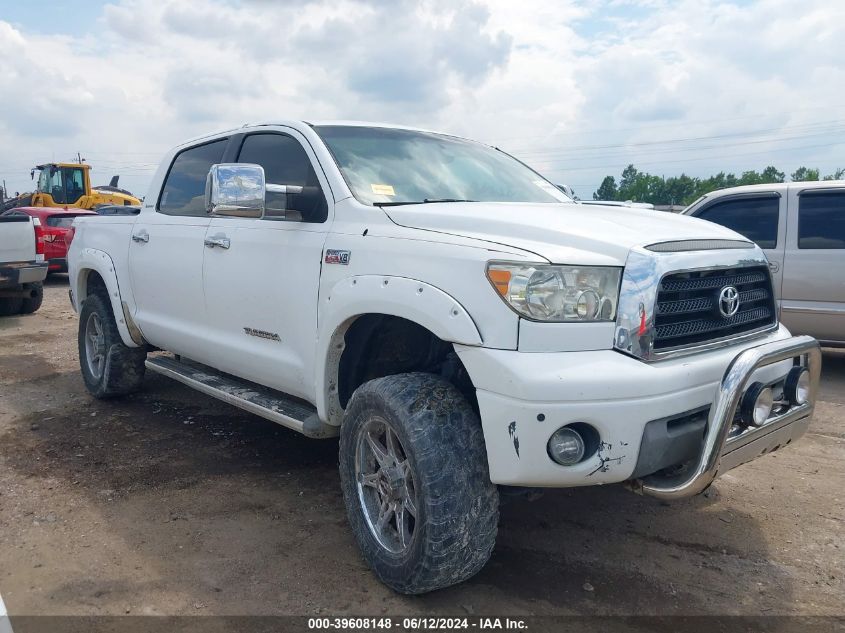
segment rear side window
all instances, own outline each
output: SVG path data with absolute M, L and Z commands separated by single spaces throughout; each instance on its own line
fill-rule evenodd
M 46 220 L 46 225 L 55 228 L 70 228 L 75 218 L 78 217 L 78 214 L 73 214 L 69 215 L 57 215 L 49 216 Z
M 214 142 L 184 150 L 177 155 L 167 176 L 159 201 L 158 211 L 171 215 L 194 216 L 207 216 L 204 201 L 206 179 L 211 166 L 220 162 L 229 139 L 222 139 Z
M 798 248 L 803 249 L 845 249 L 845 193 L 823 192 L 824 193 L 804 192 L 800 195 L 799 202 L 798 233 Z
M 255 134 L 245 137 L 238 159 L 239 163 L 249 163 L 261 165 L 265 172 L 265 181 L 270 184 L 302 186 L 305 195 L 283 194 L 267 192 L 265 198 L 265 217 L 317 223 L 324 222 L 327 217 L 327 203 L 321 191 L 316 173 L 309 158 L 301 144 L 295 138 L 282 134 Z
M 748 197 L 736 198 L 714 203 L 694 216 L 719 224 L 735 231 L 758 244 L 761 248 L 768 249 L 776 248 L 779 217 L 779 210 L 780 198 L 776 196 L 767 196 L 758 198 Z

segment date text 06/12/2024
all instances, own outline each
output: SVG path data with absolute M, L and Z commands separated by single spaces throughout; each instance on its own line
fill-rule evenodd
M 308 618 L 308 630 L 352 630 L 373 631 L 398 629 L 407 631 L 416 630 L 524 630 L 528 627 L 525 620 L 517 618 L 482 617 L 472 618 L 422 617 L 405 617 L 400 620 L 387 617 L 370 618 L 366 617 L 358 618 Z

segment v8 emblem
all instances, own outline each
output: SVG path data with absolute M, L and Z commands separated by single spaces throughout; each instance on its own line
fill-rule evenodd
M 348 265 L 351 254 L 351 252 L 347 250 L 339 250 L 327 249 L 325 253 L 324 262 L 327 264 L 333 264 Z

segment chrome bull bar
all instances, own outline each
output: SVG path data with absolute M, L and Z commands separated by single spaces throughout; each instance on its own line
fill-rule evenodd
M 676 477 L 662 477 L 651 475 L 630 483 L 635 492 L 667 500 L 680 499 L 696 495 L 705 490 L 719 474 L 749 460 L 736 457 L 735 453 L 751 446 L 756 440 L 765 438 L 811 416 L 814 411 L 821 371 L 821 354 L 818 342 L 808 335 L 764 344 L 741 352 L 729 365 L 717 389 L 715 399 L 710 411 L 701 453 L 696 464 Z M 759 427 L 749 427 L 741 436 L 729 438 L 736 411 L 755 371 L 760 368 L 786 360 L 801 358 L 810 375 L 810 396 L 806 404 L 791 406 L 786 412 L 772 417 Z M 724 460 L 730 465 L 720 471 L 723 456 L 734 455 L 731 459 Z

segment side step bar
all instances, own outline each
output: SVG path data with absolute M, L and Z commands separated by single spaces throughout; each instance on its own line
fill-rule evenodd
M 165 356 L 156 356 L 147 359 L 145 365 L 148 370 L 174 379 L 194 389 L 237 407 L 313 438 L 327 438 L 339 435 L 339 428 L 325 424 L 318 418 L 316 409 L 309 404 L 272 389 L 223 373 L 199 363 L 188 362 Z

